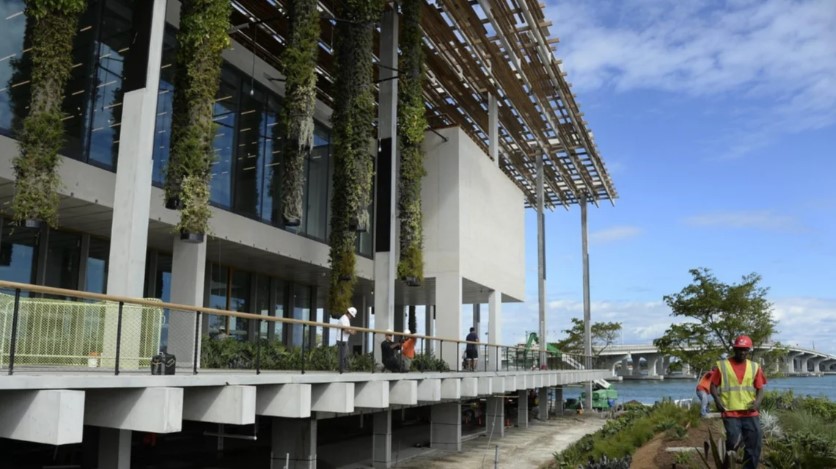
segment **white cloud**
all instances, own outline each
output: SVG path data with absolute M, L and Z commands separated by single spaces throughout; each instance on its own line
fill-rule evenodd
M 635 237 L 643 232 L 640 228 L 633 226 L 616 226 L 590 233 L 589 238 L 590 242 L 594 244 L 599 244 L 617 241 L 630 238 Z
M 836 299 L 806 298 L 781 298 L 772 300 L 774 305 L 773 313 L 779 332 L 776 338 L 786 344 L 812 348 L 836 355 L 836 326 L 832 323 L 836 315 Z M 617 340 L 626 344 L 647 344 L 660 337 L 673 321 L 668 306 L 661 301 L 592 301 L 590 308 L 593 322 L 622 322 L 622 336 Z M 508 344 L 523 340 L 524 332 L 538 330 L 538 315 L 536 301 L 522 304 L 505 305 L 503 342 Z M 562 331 L 571 325 L 571 317 L 583 318 L 583 302 L 574 300 L 556 299 L 547 302 L 547 329 L 550 340 L 564 336 Z
M 703 227 L 746 228 L 770 231 L 789 232 L 796 232 L 805 231 L 796 218 L 791 216 L 778 214 L 764 210 L 762 211 L 720 212 L 696 215 L 683 219 L 684 223 L 690 226 Z
M 738 117 L 745 127 L 726 137 L 727 157 L 736 157 L 768 144 L 776 133 L 789 133 L 826 127 L 836 123 L 836 26 L 836 4 L 831 0 L 781 0 L 714 2 L 684 2 L 677 0 L 640 0 L 581 2 L 551 0 L 545 15 L 557 26 L 551 31 L 562 39 L 557 55 L 563 59 L 569 78 L 580 92 L 607 88 L 619 91 L 640 90 L 662 90 L 694 97 L 736 98 L 737 107 L 725 106 L 723 113 Z

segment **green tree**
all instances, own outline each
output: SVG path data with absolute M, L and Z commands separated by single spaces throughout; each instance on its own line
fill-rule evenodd
M 597 322 L 591 324 L 591 337 L 593 348 L 593 355 L 598 356 L 610 345 L 614 342 L 622 329 L 621 323 L 617 322 Z M 566 338 L 557 342 L 556 346 L 563 352 L 577 354 L 584 354 L 584 320 L 577 318 L 572 318 L 572 328 L 562 331 L 566 334 Z
M 745 275 L 738 284 L 726 284 L 719 281 L 708 268 L 690 269 L 694 281 L 677 293 L 664 296 L 664 300 L 671 309 L 671 316 L 684 322 L 672 324 L 654 343 L 663 354 L 673 356 L 690 365 L 693 370 L 706 370 L 731 349 L 734 337 L 743 334 L 750 336 L 756 350 L 776 333 L 776 323 L 772 316 L 772 306 L 766 297 L 768 289 L 760 286 L 761 276 L 755 273 Z

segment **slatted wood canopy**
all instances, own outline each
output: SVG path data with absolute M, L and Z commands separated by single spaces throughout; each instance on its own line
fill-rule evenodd
M 544 204 L 549 207 L 579 203 L 583 198 L 596 204 L 602 200 L 614 201 L 617 194 L 586 123 L 554 52 L 557 40 L 549 37 L 550 24 L 544 17 L 543 6 L 531 0 L 422 0 L 427 74 L 424 91 L 430 127 L 459 126 L 489 154 L 488 94 L 495 96 L 499 105 L 498 114 L 500 167 L 526 195 L 528 204 L 536 206 L 537 157 L 542 157 L 544 162 Z M 288 27 L 286 0 L 233 0 L 232 38 L 278 69 Z M 318 64 L 318 98 L 327 105 L 334 103 L 331 93 L 333 81 L 333 40 L 335 35 L 334 0 L 320 0 L 321 34 Z

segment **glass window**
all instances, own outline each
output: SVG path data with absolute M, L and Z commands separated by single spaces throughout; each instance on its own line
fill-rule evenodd
M 233 169 L 233 159 L 235 144 L 236 119 L 239 107 L 238 98 L 238 92 L 240 80 L 230 67 L 226 66 L 223 71 L 216 102 L 214 108 L 215 115 L 214 119 L 217 125 L 213 146 L 214 150 L 214 163 L 212 167 L 211 196 L 211 201 L 222 208 L 230 209 L 232 205 L 232 180 L 231 173 Z
M 262 174 L 264 170 L 263 159 L 263 135 L 265 131 L 266 116 L 264 110 L 264 103 L 266 99 L 264 92 L 258 88 L 242 93 L 236 146 L 235 179 L 235 212 L 254 218 L 259 216 L 260 199 Z M 250 88 L 251 84 L 246 84 L 244 88 Z
M 230 293 L 228 309 L 234 311 L 247 312 L 251 312 L 251 276 L 249 272 L 233 270 L 229 289 Z M 228 317 L 229 325 L 228 334 L 233 337 L 243 341 L 248 340 L 249 336 L 249 320 L 235 317 Z
M 165 178 L 165 168 L 169 158 L 171 121 L 174 84 L 175 36 L 175 29 L 169 26 L 165 32 L 164 37 L 157 104 L 157 113 L 155 129 L 153 160 L 153 172 L 152 179 L 153 183 L 162 186 Z
M 95 238 L 91 238 L 88 254 L 86 261 L 85 285 L 85 291 L 97 293 L 106 293 L 108 269 L 109 245 L 108 241 Z
M 302 285 L 293 285 L 292 319 L 310 320 L 310 287 Z M 299 347 L 303 345 L 303 325 L 293 325 L 289 344 L 295 347 Z
M 50 230 L 48 240 L 48 247 L 46 257 L 45 286 L 77 290 L 78 286 L 81 238 L 81 234 Z
M 82 15 L 79 22 L 79 31 L 74 39 L 73 52 L 73 66 L 66 90 L 62 109 L 66 116 L 64 121 L 65 133 L 65 141 L 61 153 L 66 156 L 75 159 L 84 161 L 87 139 L 90 128 L 93 104 L 93 95 L 98 86 L 97 59 L 97 42 L 99 25 L 97 18 L 102 1 L 94 1 L 89 4 L 87 9 Z
M 272 289 L 271 300 L 273 308 L 272 315 L 276 317 L 285 317 L 285 305 L 287 298 L 287 285 L 284 281 L 274 278 L 272 281 Z M 279 322 L 273 322 L 273 337 L 276 340 L 284 341 L 283 332 L 284 332 L 283 323 Z
M 30 55 L 22 53 L 24 49 L 29 47 L 29 35 L 32 29 L 27 26 L 27 21 L 24 13 L 25 5 L 24 0 L 4 0 L 0 5 L 0 133 L 11 136 L 13 127 L 18 128 L 22 120 L 29 101 L 29 86 L 27 82 L 29 78 L 31 69 L 31 62 Z
M 256 285 L 255 312 L 260 315 L 266 316 L 270 316 L 270 278 L 264 275 L 256 275 Z M 271 323 L 267 321 L 261 321 L 258 333 L 258 339 L 266 339 L 270 338 L 268 332 Z
M 210 294 L 208 307 L 219 309 L 227 309 L 228 277 L 228 268 L 220 266 L 212 263 L 210 283 Z M 226 317 L 214 315 L 208 315 L 208 329 L 210 337 L 213 337 L 219 333 L 221 327 L 226 328 Z
M 169 302 L 171 298 L 172 266 L 172 256 L 165 254 L 150 252 L 148 256 L 156 255 L 156 270 L 154 276 L 154 290 L 152 294 L 157 298 L 164 302 Z M 160 338 L 161 350 L 167 350 L 170 315 L 170 310 L 166 308 L 163 313 L 164 317 Z
M 280 205 L 281 175 L 281 153 L 279 117 L 279 102 L 275 96 L 269 94 L 265 116 L 265 127 L 263 149 L 263 157 L 261 161 L 264 166 L 262 170 L 262 193 L 261 220 L 279 227 L 282 222 Z
M 8 220 L 5 219 L 0 240 L 0 279 L 7 281 L 26 283 L 34 283 L 38 251 L 38 230 L 22 229 L 8 224 Z
M 317 127 L 311 156 L 306 163 L 306 169 L 307 173 L 305 191 L 305 198 L 306 202 L 304 218 L 306 232 L 310 237 L 320 240 L 326 239 L 327 215 L 327 210 L 329 191 L 329 147 L 328 134 Z

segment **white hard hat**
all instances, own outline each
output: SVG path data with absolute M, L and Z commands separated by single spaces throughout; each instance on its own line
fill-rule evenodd
M 352 307 L 349 307 L 347 310 L 348 313 L 353 317 L 355 317 L 357 312 L 356 308 Z
M 409 329 L 405 329 L 404 332 L 404 334 L 411 334 L 411 331 Z

